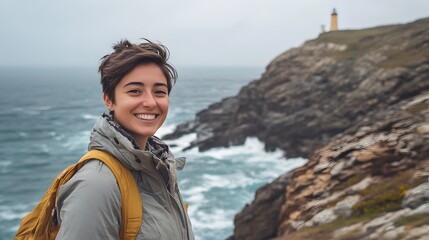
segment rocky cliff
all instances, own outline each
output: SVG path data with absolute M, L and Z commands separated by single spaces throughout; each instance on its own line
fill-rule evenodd
M 337 137 L 313 153 L 306 165 L 282 176 L 273 182 L 259 189 L 252 203 L 246 206 L 236 217 L 234 235 L 229 239 L 276 239 L 281 240 L 320 239 L 429 239 L 429 92 L 399 103 L 402 109 L 385 111 L 385 117 L 373 124 L 359 128 L 355 133 Z
M 267 67 L 261 78 L 242 88 L 237 96 L 225 99 L 198 113 L 192 121 L 179 125 L 174 132 L 164 138 L 176 138 L 191 132 L 197 133 L 197 139 L 189 145 L 203 151 L 213 147 L 243 144 L 247 136 L 255 136 L 264 142 L 267 150 L 282 148 L 288 157 L 303 156 L 308 157 L 316 148 L 328 143 L 336 135 L 342 133 L 353 133 L 358 129 L 380 119 L 385 115 L 384 110 L 389 109 L 400 101 L 414 96 L 429 89 L 428 73 L 429 37 L 429 19 L 423 19 L 409 24 L 378 27 L 369 29 L 332 32 L 322 34 L 316 39 L 307 42 L 278 56 Z
M 189 145 L 204 150 L 212 147 L 242 144 L 247 136 L 255 136 L 265 143 L 267 150 L 282 148 L 288 157 L 301 156 L 310 157 L 307 164 L 282 176 L 258 190 L 252 203 L 247 205 L 236 216 L 234 221 L 235 227 L 231 240 L 288 239 L 429 239 L 429 17 L 407 24 L 325 33 L 297 48 L 292 49 L 275 58 L 267 67 L 261 78 L 242 88 L 238 95 L 223 100 L 198 113 L 195 119 L 181 125 L 167 137 L 174 138 L 192 132 L 197 132 L 197 139 Z
M 280 86 L 276 79 L 290 79 L 299 70 L 302 78 L 285 82 L 281 92 L 288 92 L 281 97 L 272 95 L 272 98 L 290 101 L 295 103 L 278 102 L 279 106 L 301 106 L 302 108 L 283 115 L 284 124 L 279 120 L 276 133 L 273 129 L 271 135 L 261 139 L 276 138 L 280 146 L 292 155 L 309 155 L 308 164 L 282 176 L 258 190 L 252 203 L 245 206 L 235 218 L 234 235 L 229 239 L 272 239 L 283 240 L 318 239 L 429 239 L 429 24 L 429 18 L 408 24 L 326 34 L 280 56 L 271 63 L 261 79 L 244 88 L 240 94 L 247 91 L 252 84 L 267 85 L 272 81 L 272 91 Z M 304 60 L 311 49 L 316 49 L 312 56 L 330 52 L 331 56 L 324 55 L 316 60 Z M 314 65 L 306 65 L 300 70 L 293 64 L 300 61 L 313 61 Z M 315 69 L 325 69 L 326 73 L 317 75 Z M 210 107 L 207 112 L 225 104 L 221 103 Z M 239 101 L 241 95 L 224 101 Z M 301 82 L 311 79 L 316 86 Z M 323 84 L 314 79 L 327 79 Z M 272 100 L 266 100 L 259 105 L 265 105 Z M 271 68 L 271 78 L 266 77 Z M 289 150 L 292 145 L 299 149 Z M 308 70 L 309 76 L 303 75 Z M 293 88 L 295 92 L 286 88 Z M 320 98 L 317 102 L 316 95 Z

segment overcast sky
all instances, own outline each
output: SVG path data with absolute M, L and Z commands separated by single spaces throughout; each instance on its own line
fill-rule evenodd
M 150 1 L 140 0 L 75 0 L 71 1 L 51 0 L 0 0 L 0 66 L 8 65 L 17 66 L 98 66 L 100 57 L 110 52 L 113 44 L 119 40 L 126 38 L 134 42 L 143 37 L 161 42 L 170 48 L 172 63 L 177 66 L 265 66 L 276 56 L 292 47 L 300 46 L 304 41 L 317 37 L 323 24 L 329 29 L 330 14 L 333 8 L 337 8 L 340 29 L 357 29 L 381 25 L 410 22 L 423 17 L 429 17 L 429 0 L 157 0 Z

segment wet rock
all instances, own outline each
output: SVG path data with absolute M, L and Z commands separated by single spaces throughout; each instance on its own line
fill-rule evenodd
M 408 191 L 403 202 L 403 207 L 416 208 L 421 205 L 429 202 L 429 182 L 426 182 Z

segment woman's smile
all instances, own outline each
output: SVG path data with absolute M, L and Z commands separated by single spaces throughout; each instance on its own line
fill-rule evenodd
M 155 118 L 159 116 L 159 114 L 135 114 L 136 117 L 142 120 L 146 120 L 150 121 L 155 119 Z

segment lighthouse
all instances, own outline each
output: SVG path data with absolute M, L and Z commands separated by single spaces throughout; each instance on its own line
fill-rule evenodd
M 332 13 L 331 16 L 331 20 L 330 31 L 338 31 L 338 15 L 335 8 L 334 8 Z

